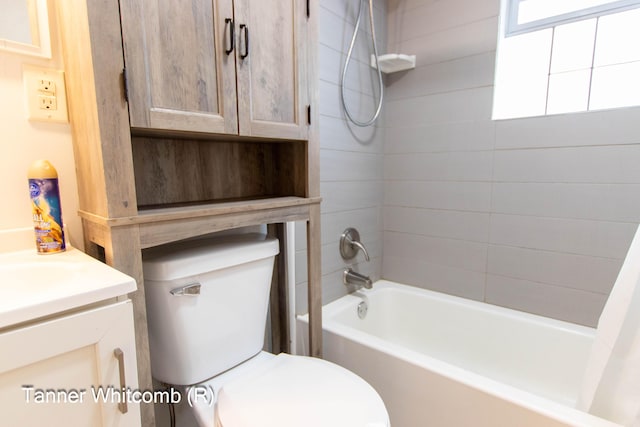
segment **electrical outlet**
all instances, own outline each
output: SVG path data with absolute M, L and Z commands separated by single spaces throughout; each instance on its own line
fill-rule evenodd
M 28 119 L 32 121 L 41 121 L 63 123 L 68 123 L 67 106 L 65 94 L 64 73 L 59 70 L 28 66 L 23 66 L 23 77 L 26 99 L 27 103 Z
M 45 110 L 57 110 L 57 98 L 54 96 L 38 95 L 39 108 Z
M 40 81 L 39 79 L 39 84 L 38 91 L 44 94 L 46 94 L 52 96 L 56 96 L 56 86 L 54 81 L 49 79 L 41 79 Z

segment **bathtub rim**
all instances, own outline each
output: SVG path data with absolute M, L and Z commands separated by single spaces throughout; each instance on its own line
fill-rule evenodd
M 349 309 L 356 310 L 357 305 L 369 295 L 389 290 L 398 289 L 415 294 L 422 294 L 443 301 L 459 305 L 470 305 L 479 310 L 497 312 L 508 317 L 516 317 L 540 324 L 566 330 L 593 338 L 596 329 L 585 326 L 515 310 L 495 305 L 381 279 L 375 282 L 372 289 L 363 289 L 344 296 L 323 306 L 322 313 L 322 325 L 323 333 L 328 332 L 353 341 L 359 344 L 400 359 L 405 362 L 437 373 L 453 381 L 461 383 L 482 393 L 491 394 L 499 398 L 571 426 L 622 427 L 618 424 L 549 399 L 464 369 L 435 358 L 340 323 L 334 319 L 335 315 Z M 299 321 L 308 324 L 308 314 L 296 316 Z

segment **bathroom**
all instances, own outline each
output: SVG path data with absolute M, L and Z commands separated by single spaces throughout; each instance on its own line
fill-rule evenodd
M 374 126 L 362 129 L 347 125 L 340 102 L 340 72 L 353 28 L 357 2 L 343 0 L 319 1 L 320 176 L 323 304 L 347 294 L 341 278 L 346 265 L 338 251 L 339 236 L 349 225 L 358 228 L 372 261 L 359 260 L 356 269 L 374 279 L 382 278 L 584 325 L 595 327 L 640 219 L 640 203 L 635 196 L 640 180 L 634 161 L 640 149 L 635 123 L 640 115 L 639 107 L 498 121 L 491 121 L 496 48 L 500 1 L 411 1 L 405 0 L 373 1 L 380 51 L 416 54 L 417 69 L 386 77 L 383 114 Z M 52 30 L 53 59 L 47 60 L 2 53 L 0 88 L 3 94 L 1 122 L 5 134 L 2 149 L 5 206 L 0 215 L 0 231 L 31 227 L 29 209 L 23 173 L 36 154 L 50 159 L 59 170 L 65 213 L 78 210 L 70 125 L 27 122 L 23 107 L 22 68 L 23 63 L 64 70 L 53 21 Z M 348 76 L 347 91 L 354 106 L 361 100 L 366 115 L 377 91 L 375 78 L 363 63 L 362 77 Z M 306 312 L 306 270 L 305 231 L 301 224 L 296 227 L 296 312 Z M 82 228 L 79 216 L 64 214 L 72 245 L 82 247 Z M 12 244 L 3 238 L 0 245 Z

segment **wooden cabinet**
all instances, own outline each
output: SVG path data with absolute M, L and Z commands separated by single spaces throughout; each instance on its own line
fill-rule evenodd
M 7 330 L 0 333 L 0 397 L 3 407 L 2 424 L 16 426 L 87 426 L 132 427 L 140 425 L 140 407 L 131 398 L 125 407 L 118 404 L 119 395 L 113 395 L 124 388 L 137 391 L 137 376 L 132 305 L 129 300 Z
M 308 91 L 306 68 L 307 2 L 299 0 L 225 0 L 155 1 L 121 0 L 121 11 L 129 110 L 132 128 L 211 133 L 294 139 L 306 139 L 308 135 L 307 115 Z

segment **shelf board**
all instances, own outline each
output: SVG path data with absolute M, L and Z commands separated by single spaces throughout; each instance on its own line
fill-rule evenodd
M 106 218 L 82 211 L 78 212 L 82 218 L 109 228 L 139 226 L 141 247 L 146 248 L 213 232 L 245 226 L 272 223 L 305 220 L 309 218 L 309 209 L 311 205 L 320 204 L 321 198 L 304 198 L 291 196 L 244 200 L 239 200 L 183 206 L 162 207 L 142 210 L 135 216 L 116 218 Z

